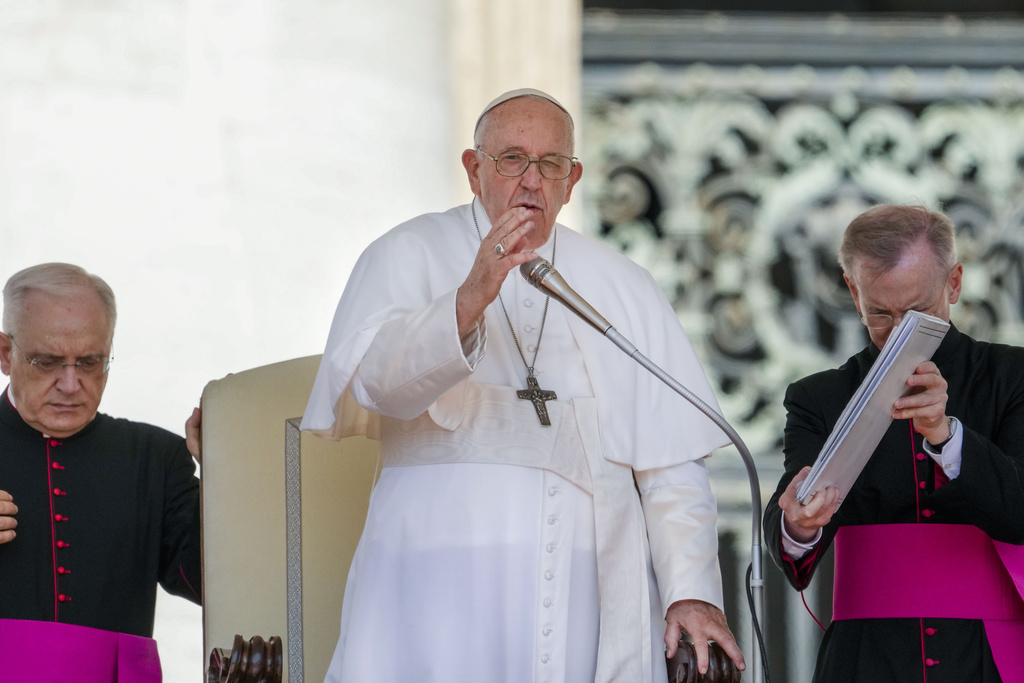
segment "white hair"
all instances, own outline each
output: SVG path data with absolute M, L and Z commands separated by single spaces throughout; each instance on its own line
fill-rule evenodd
M 3 330 L 8 336 L 15 333 L 23 315 L 24 304 L 28 294 L 33 291 L 41 291 L 54 296 L 62 296 L 79 287 L 90 287 L 100 298 L 108 314 L 110 325 L 110 332 L 112 336 L 116 321 L 116 301 L 113 291 L 103 279 L 88 272 L 76 265 L 64 263 L 46 263 L 23 269 L 10 277 L 3 290 Z

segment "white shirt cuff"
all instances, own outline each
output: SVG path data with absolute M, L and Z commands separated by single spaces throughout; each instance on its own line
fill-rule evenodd
M 792 539 L 786 530 L 784 515 L 780 520 L 782 548 L 788 557 L 794 560 L 798 560 L 802 558 L 814 549 L 821 540 L 822 530 L 819 528 L 815 537 L 807 543 L 802 543 Z
M 461 347 L 467 364 L 474 370 L 479 362 L 485 354 L 487 337 L 485 320 L 482 316 L 474 322 L 473 326 L 460 340 Z

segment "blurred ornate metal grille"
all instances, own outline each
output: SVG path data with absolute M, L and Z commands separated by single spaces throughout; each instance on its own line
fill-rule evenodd
M 599 44 L 601 57 L 585 61 L 584 191 L 587 198 L 587 228 L 649 269 L 665 290 L 711 372 L 727 415 L 738 422 L 753 451 L 776 451 L 782 424 L 781 392 L 790 381 L 841 362 L 868 342 L 834 259 L 839 237 L 848 220 L 874 202 L 917 203 L 943 208 L 957 223 L 959 250 L 967 272 L 964 295 L 952 314 L 959 328 L 978 338 L 1020 343 L 1024 321 L 1021 260 L 1024 255 L 1024 66 L 1024 25 L 994 27 L 982 40 L 953 19 L 860 25 L 845 19 L 809 19 L 796 31 L 793 18 L 664 17 L 629 28 L 605 15 L 588 15 L 583 46 Z M 787 44 L 811 36 L 830 52 L 824 63 L 780 64 Z M 620 52 L 635 61 L 639 46 L 655 49 L 675 27 L 676 41 L 665 42 L 673 62 L 611 62 L 609 41 L 620 40 Z M 725 55 L 733 45 L 748 63 L 685 63 L 678 60 L 713 43 L 712 54 Z M 943 63 L 942 55 L 973 53 L 986 59 L 979 67 Z M 804 43 L 797 55 L 811 60 L 816 54 Z M 929 26 L 934 36 L 919 44 Z M 835 64 L 838 53 L 852 65 Z M 655 36 L 643 41 L 644 27 Z

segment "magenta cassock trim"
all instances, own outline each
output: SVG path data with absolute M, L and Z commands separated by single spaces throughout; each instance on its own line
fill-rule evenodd
M 1024 640 L 1024 547 L 995 542 L 977 527 L 965 525 L 917 524 L 886 524 L 842 527 L 835 538 L 834 619 L 903 618 L 950 618 L 983 620 L 995 662 L 1004 681 L 1024 682 L 1024 658 L 1019 647 Z
M 36 683 L 40 681 L 74 681 L 78 683 L 161 683 L 162 677 L 156 641 L 148 638 L 80 626 L 51 622 L 0 619 L 0 641 L 3 645 L 3 655 L 0 659 L 0 679 L 6 683 Z

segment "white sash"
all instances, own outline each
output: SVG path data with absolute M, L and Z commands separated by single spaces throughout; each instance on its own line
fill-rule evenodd
M 465 398 L 463 415 L 456 432 L 441 427 L 426 413 L 410 421 L 381 416 L 382 458 L 384 467 L 460 463 L 482 463 L 524 466 L 549 470 L 567 479 L 589 493 L 593 493 L 590 473 L 571 405 L 552 401 L 546 404 L 552 424 L 549 428 L 540 426 L 532 402 L 515 399 L 515 388 L 469 381 Z

